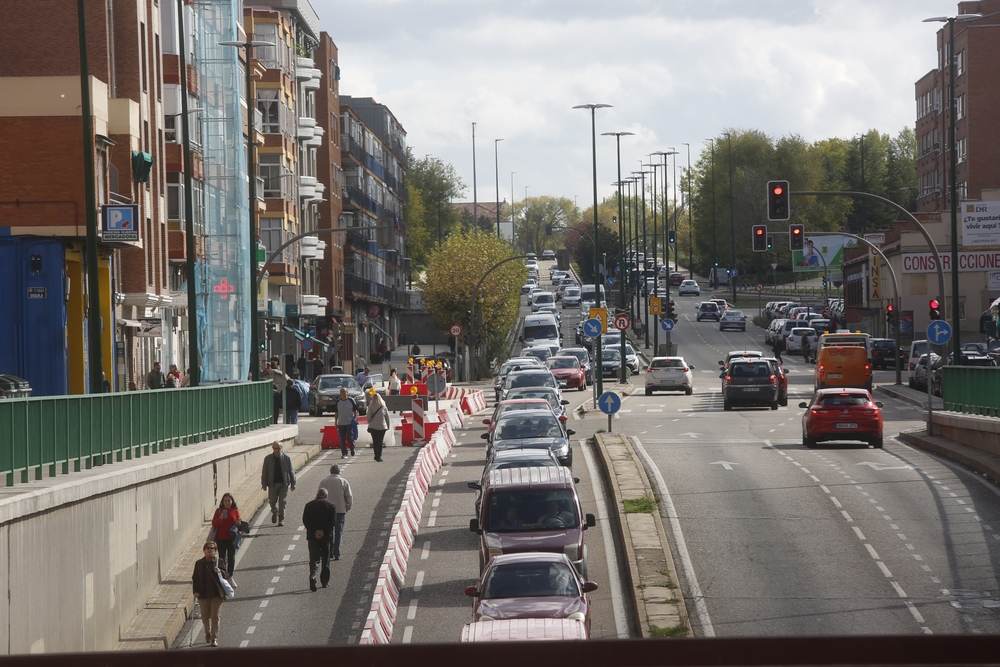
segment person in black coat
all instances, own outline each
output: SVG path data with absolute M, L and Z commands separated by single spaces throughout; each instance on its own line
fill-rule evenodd
M 298 418 L 298 414 L 302 407 L 302 399 L 301 394 L 295 386 L 292 379 L 287 379 L 286 382 L 285 396 L 286 424 L 297 424 Z
M 321 565 L 320 582 L 323 587 L 327 588 L 330 578 L 330 569 L 331 543 L 334 533 L 334 526 L 337 514 L 335 505 L 328 500 L 328 492 L 326 488 L 319 488 L 315 499 L 307 503 L 304 508 L 302 519 L 306 534 L 309 552 L 309 566 L 310 570 L 309 579 L 310 591 L 317 591 L 316 578 L 317 565 Z

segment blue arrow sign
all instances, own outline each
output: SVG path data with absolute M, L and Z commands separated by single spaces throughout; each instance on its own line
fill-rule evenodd
M 583 322 L 583 331 L 586 336 L 594 338 L 602 334 L 603 330 L 603 325 L 600 319 L 592 318 Z
M 606 280 L 606 284 L 609 286 L 613 286 L 614 284 L 614 278 L 609 278 Z
M 927 335 L 928 341 L 935 345 L 943 345 L 950 341 L 952 334 L 952 329 L 948 322 L 943 320 L 934 320 L 929 323 L 927 329 Z
M 674 320 L 668 318 L 664 318 L 666 319 L 661 320 L 660 326 L 663 331 L 667 332 L 671 332 L 674 328 L 675 324 Z
M 617 413 L 620 410 L 622 402 L 620 397 L 617 393 L 611 392 L 605 392 L 599 397 L 598 402 L 599 409 L 604 413 L 610 415 Z

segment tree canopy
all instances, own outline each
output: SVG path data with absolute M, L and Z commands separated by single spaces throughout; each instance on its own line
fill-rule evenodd
M 461 228 L 461 218 L 449 202 L 463 193 L 466 186 L 457 173 L 454 166 L 434 157 L 415 158 L 408 148 L 408 165 L 404 181 L 410 198 L 403 213 L 407 228 L 407 253 L 416 268 L 424 266 L 432 249 L 440 245 L 448 235 Z

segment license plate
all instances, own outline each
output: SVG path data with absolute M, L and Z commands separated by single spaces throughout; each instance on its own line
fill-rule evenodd
M 567 386 L 567 382 L 563 381 L 559 382 L 559 387 L 562 388 L 566 388 Z
M 827 376 L 831 379 L 842 379 L 842 374 L 832 374 L 832 373 Z
M 759 391 L 759 388 L 755 387 L 745 387 L 741 389 L 745 392 L 754 392 Z
M 856 429 L 859 425 L 855 423 L 836 423 L 834 428 L 843 429 Z

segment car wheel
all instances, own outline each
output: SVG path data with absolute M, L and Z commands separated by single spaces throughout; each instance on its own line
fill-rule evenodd
M 770 404 L 770 409 L 773 410 L 777 410 L 779 406 L 779 404 L 777 400 L 774 401 L 774 402 Z
M 913 380 L 912 379 L 908 381 L 908 384 L 911 389 L 915 389 L 915 384 Z
M 689 388 L 688 387 L 685 391 L 685 395 L 687 395 L 689 396 L 693 394 L 693 389 Z
M 782 399 L 778 402 L 781 406 L 786 407 L 788 404 L 787 395 Z
M 731 411 L 732 407 L 730 403 L 728 401 L 724 401 L 724 410 L 727 411 Z
M 651 388 L 647 387 L 646 389 L 645 387 L 645 394 L 646 396 L 650 396 L 653 394 L 653 390 Z
M 579 391 L 581 391 L 581 392 L 586 390 L 586 382 L 579 387 Z
M 803 446 L 807 448 L 813 448 L 816 443 L 814 439 L 809 437 L 805 434 L 803 434 L 802 439 Z
M 308 411 L 309 415 L 312 416 L 316 416 L 316 411 L 314 407 L 310 407 Z
M 880 435 L 879 437 L 871 441 L 871 445 L 875 448 L 883 448 L 883 436 Z

